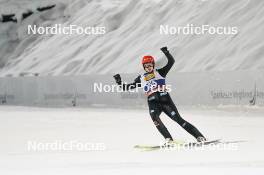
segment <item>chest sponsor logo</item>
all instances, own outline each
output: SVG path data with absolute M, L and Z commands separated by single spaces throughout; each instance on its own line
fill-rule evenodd
M 155 78 L 155 74 L 153 73 L 149 74 L 147 74 L 144 78 L 145 81 L 148 81 L 154 78 Z

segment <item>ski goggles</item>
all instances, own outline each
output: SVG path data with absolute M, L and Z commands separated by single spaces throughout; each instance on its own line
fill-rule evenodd
M 144 63 L 144 68 L 154 67 L 155 66 L 151 63 L 146 63 L 145 65 Z

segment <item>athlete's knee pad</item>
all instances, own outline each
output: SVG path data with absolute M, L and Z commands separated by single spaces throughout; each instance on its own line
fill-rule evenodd
M 183 127 L 182 124 L 183 126 L 186 121 L 182 118 L 178 112 L 174 111 L 173 110 L 170 114 L 170 117 L 180 125 Z

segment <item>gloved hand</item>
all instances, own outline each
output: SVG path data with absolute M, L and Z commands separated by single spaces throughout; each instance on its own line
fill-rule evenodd
M 169 52 L 167 48 L 168 47 L 162 47 L 161 50 L 164 54 L 165 53 Z
M 121 78 L 120 74 L 117 74 L 113 76 L 117 84 L 121 84 L 122 81 Z

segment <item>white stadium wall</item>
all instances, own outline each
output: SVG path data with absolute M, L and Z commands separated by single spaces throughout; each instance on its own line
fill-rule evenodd
M 94 87 L 95 83 L 105 85 L 105 90 L 109 90 L 110 86 L 115 84 L 111 75 L 89 75 L 87 76 L 68 76 L 46 77 L 10 77 L 0 78 L 0 102 L 4 105 L 48 106 L 53 107 L 64 106 L 86 106 L 133 107 L 139 107 L 146 106 L 146 98 L 143 93 L 98 92 L 94 92 Z M 224 72 L 184 73 L 170 74 L 168 75 L 167 84 L 170 84 L 172 89 L 171 95 L 177 105 L 204 105 L 208 106 L 227 105 L 264 105 L 264 71 L 237 71 L 235 72 Z M 136 75 L 128 74 L 122 76 L 125 81 L 133 81 Z

